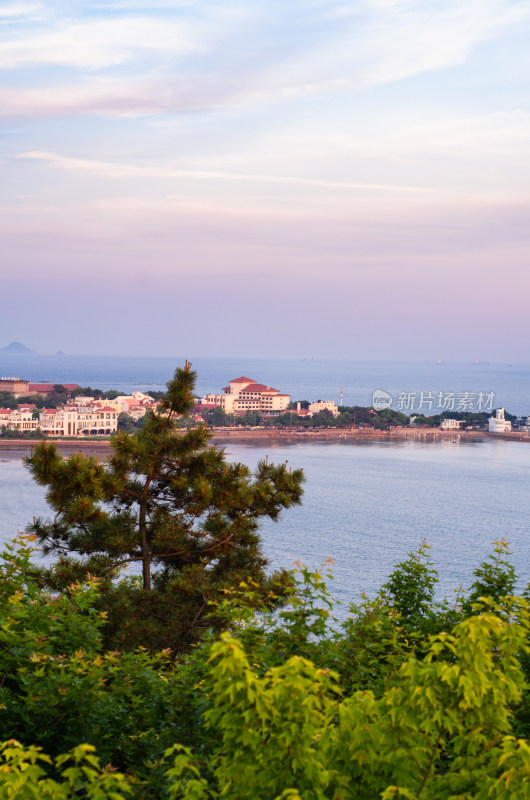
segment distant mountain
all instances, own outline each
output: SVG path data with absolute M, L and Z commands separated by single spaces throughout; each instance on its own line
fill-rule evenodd
M 19 342 L 13 342 L 8 345 L 0 349 L 0 353 L 8 354 L 21 355 L 26 355 L 35 354 L 35 351 L 34 351 L 23 344 Z

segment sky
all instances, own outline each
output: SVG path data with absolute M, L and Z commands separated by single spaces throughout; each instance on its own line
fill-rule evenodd
M 530 0 L 226 0 L 222 3 L 180 0 L 2 0 L 0 14 L 0 347 L 17 339 L 42 354 L 59 350 L 78 354 L 303 357 L 396 360 L 430 359 L 528 361 L 530 269 Z

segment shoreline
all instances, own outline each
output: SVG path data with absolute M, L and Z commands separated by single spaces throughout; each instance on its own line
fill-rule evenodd
M 212 440 L 212 444 L 223 444 L 238 443 L 251 445 L 272 444 L 283 444 L 324 442 L 384 441 L 388 442 L 410 440 L 427 442 L 460 441 L 483 441 L 487 439 L 500 439 L 504 441 L 517 441 L 530 442 L 530 435 L 516 432 L 501 434 L 494 434 L 487 431 L 442 431 L 436 428 L 396 428 L 389 431 L 383 431 L 360 429 L 333 429 L 305 430 L 300 431 L 288 429 L 270 430 L 214 429 Z M 109 440 L 88 441 L 81 439 L 71 439 L 67 440 L 53 439 L 60 453 L 66 454 L 78 451 L 96 456 L 110 453 Z M 43 440 L 0 439 L 0 457 L 15 458 L 30 455 L 33 447 Z

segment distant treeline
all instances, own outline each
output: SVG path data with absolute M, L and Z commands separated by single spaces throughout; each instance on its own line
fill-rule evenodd
M 493 412 L 446 412 L 432 416 L 418 415 L 409 415 L 390 409 L 376 411 L 373 407 L 353 406 L 339 406 L 339 414 L 335 417 L 328 409 L 310 416 L 298 416 L 295 402 L 287 411 L 275 417 L 264 417 L 257 411 L 248 411 L 242 415 L 226 414 L 220 406 L 201 415 L 209 425 L 216 427 L 241 426 L 254 427 L 258 426 L 280 428 L 336 428 L 369 427 L 378 430 L 386 430 L 398 426 L 407 426 L 412 423 L 415 427 L 439 427 L 443 419 L 457 419 L 464 423 L 463 428 L 467 427 L 482 428 L 487 426 Z M 518 417 L 505 412 L 506 419 L 514 422 Z M 308 401 L 301 401 L 301 408 L 308 407 Z

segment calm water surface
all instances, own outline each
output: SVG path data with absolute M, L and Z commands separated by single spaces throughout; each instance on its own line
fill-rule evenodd
M 530 470 L 530 445 L 523 443 L 494 441 L 454 444 L 449 441 L 430 443 L 411 441 L 404 442 L 304 443 L 287 446 L 228 446 L 227 456 L 253 467 L 268 454 L 270 460 L 304 468 L 306 478 L 303 506 L 285 512 L 279 523 L 265 523 L 262 527 L 264 549 L 273 566 L 291 566 L 297 559 L 314 568 L 330 557 L 335 561 L 334 595 L 345 602 L 356 601 L 363 590 L 373 595 L 395 564 L 426 539 L 439 572 L 440 592 L 451 598 L 454 588 L 471 583 L 473 569 L 492 551 L 492 542 L 503 537 L 509 541 L 521 589 L 530 579 L 528 537 Z M 35 516 L 47 514 L 43 490 L 32 482 L 20 460 L 0 461 L 0 540 L 8 540 Z
M 327 360 L 319 361 L 288 359 L 196 358 L 192 354 L 187 354 L 198 374 L 197 393 L 218 392 L 232 379 L 244 375 L 289 393 L 294 400 L 310 400 L 327 399 L 339 402 L 341 385 L 343 389 L 343 400 L 346 405 L 371 405 L 373 390 L 378 389 L 389 391 L 396 401 L 399 392 L 431 392 L 436 396 L 438 392 L 494 392 L 495 398 L 494 407 L 504 407 L 513 414 L 530 415 L 530 364 L 484 364 L 417 362 L 366 362 L 343 360 Z M 184 355 L 171 358 L 150 357 L 32 356 L 17 356 L 0 354 L 0 375 L 16 375 L 34 382 L 46 381 L 72 383 L 104 389 L 116 388 L 122 392 L 162 390 L 177 366 L 184 364 Z M 407 412 L 418 410 L 416 405 Z

